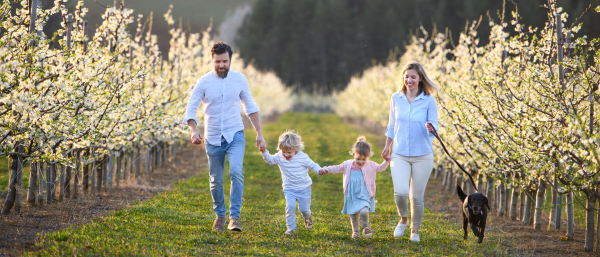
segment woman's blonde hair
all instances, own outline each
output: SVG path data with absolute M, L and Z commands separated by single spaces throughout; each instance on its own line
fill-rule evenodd
M 374 154 L 371 150 L 371 145 L 370 143 L 366 141 L 366 137 L 361 135 L 357 139 L 357 140 L 352 149 L 350 152 L 351 155 L 358 154 L 364 156 L 370 157 Z
M 415 70 L 422 80 L 419 82 L 417 96 L 423 92 L 427 95 L 432 95 L 435 91 L 439 90 L 439 86 L 430 80 L 426 74 L 424 69 L 422 65 L 416 61 L 412 61 L 407 64 L 403 67 L 401 78 L 399 82 L 400 86 L 398 91 L 406 94 L 407 86 L 404 81 L 405 72 L 408 70 Z
M 290 149 L 296 152 L 302 151 L 304 148 L 304 144 L 302 141 L 300 136 L 294 133 L 294 131 L 287 131 L 282 134 L 279 137 L 278 145 L 277 150 L 288 150 Z

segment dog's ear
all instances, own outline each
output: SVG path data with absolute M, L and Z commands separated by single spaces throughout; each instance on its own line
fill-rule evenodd
M 491 208 L 489 206 L 488 202 L 488 198 L 484 196 L 484 205 L 489 209 L 487 210 L 491 210 Z

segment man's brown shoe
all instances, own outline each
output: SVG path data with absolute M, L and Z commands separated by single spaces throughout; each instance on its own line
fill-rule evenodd
M 231 231 L 236 231 L 241 232 L 242 230 L 242 228 L 239 223 L 239 219 L 237 218 L 231 218 L 229 223 L 228 228 Z
M 313 226 L 312 217 L 311 215 L 309 218 L 304 220 L 305 224 L 305 228 L 308 229 L 312 229 Z
M 226 221 L 225 217 L 220 217 L 222 218 L 217 217 L 214 221 L 212 229 L 214 231 L 223 232 L 224 230 L 224 225 Z

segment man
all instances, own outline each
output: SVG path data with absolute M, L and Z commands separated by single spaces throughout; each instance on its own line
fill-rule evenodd
M 213 204 L 213 210 L 216 215 L 212 229 L 220 232 L 224 230 L 226 211 L 224 200 L 223 181 L 225 159 L 226 155 L 230 166 L 231 189 L 230 194 L 230 221 L 227 229 L 234 231 L 242 231 L 239 221 L 243 193 L 244 181 L 242 168 L 245 148 L 244 128 L 240 114 L 240 100 L 257 134 L 256 141 L 256 146 L 263 150 L 267 148 L 263 137 L 258 114 L 259 108 L 255 103 L 252 97 L 247 80 L 243 74 L 229 69 L 232 55 L 232 49 L 227 43 L 218 42 L 213 45 L 211 52 L 214 69 L 203 76 L 197 81 L 187 105 L 185 119 L 182 121 L 190 127 L 191 139 L 192 143 L 199 145 L 204 141 L 209 164 L 210 188 Z M 196 112 L 201 101 L 204 106 L 205 132 L 206 139 L 198 130 Z

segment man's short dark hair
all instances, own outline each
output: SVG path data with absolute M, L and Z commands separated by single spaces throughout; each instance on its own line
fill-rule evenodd
M 227 51 L 231 61 L 233 51 L 230 45 L 224 42 L 220 41 L 214 44 L 211 50 L 211 57 L 214 57 L 214 54 L 221 54 L 226 52 Z

